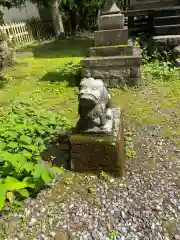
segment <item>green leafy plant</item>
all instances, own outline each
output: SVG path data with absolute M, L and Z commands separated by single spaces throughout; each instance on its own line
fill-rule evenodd
M 153 61 L 143 66 L 142 76 L 143 76 L 144 81 L 152 82 L 153 81 L 158 80 L 156 79 L 163 81 L 163 82 L 176 81 L 179 79 L 180 73 L 178 68 L 176 68 L 172 67 L 170 62 L 163 62 L 156 60 L 157 61 Z
M 136 152 L 134 148 L 133 143 L 132 137 L 133 133 L 129 131 L 127 133 L 126 131 L 125 138 L 125 156 L 129 158 L 135 158 L 136 156 Z
M 41 153 L 45 148 L 45 144 L 58 134 L 60 130 L 67 128 L 69 125 L 68 120 L 60 115 L 47 112 L 31 107 L 27 104 L 19 103 L 14 103 L 10 108 L 8 113 L 0 119 L 1 124 L 0 127 L 0 210 L 2 210 L 6 201 L 11 203 L 16 200 L 26 198 L 35 193 L 45 185 L 48 185 L 58 170 L 58 168 L 54 167 L 50 164 L 46 164 L 41 158 Z
M 117 232 L 115 231 L 110 231 L 109 234 L 109 239 L 111 240 L 115 238 L 116 238 L 117 234 Z
M 96 193 L 96 190 L 93 184 L 90 184 L 88 188 L 88 193 L 89 193 L 93 195 L 97 194 Z
M 101 177 L 99 178 L 106 181 L 109 180 L 109 177 L 107 173 L 103 171 L 102 170 L 99 177 Z

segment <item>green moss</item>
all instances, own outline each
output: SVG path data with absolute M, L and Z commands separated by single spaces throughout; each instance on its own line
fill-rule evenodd
M 78 135 L 74 135 L 71 137 L 71 141 L 74 142 L 88 143 L 87 142 L 90 144 L 97 144 L 97 141 L 99 144 L 103 143 L 101 144 L 106 144 L 111 145 L 115 140 L 116 139 L 112 136 L 98 135 L 100 136 L 93 135 L 89 136 L 91 135 L 86 135 L 76 134 Z
M 116 45 L 102 46 L 94 47 L 91 49 L 95 49 L 106 48 L 113 48 L 126 47 L 130 47 L 130 45 L 129 44 L 126 44 L 122 45 Z

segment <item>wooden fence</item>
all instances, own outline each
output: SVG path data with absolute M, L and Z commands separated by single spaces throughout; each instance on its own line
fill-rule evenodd
M 10 41 L 12 41 L 16 48 L 22 47 L 27 45 L 28 44 L 33 42 L 34 40 L 31 29 L 29 28 L 27 23 L 25 22 L 21 22 L 15 23 L 9 22 L 11 23 L 1 24 L 0 27 L 0 32 L 4 33 L 9 37 Z

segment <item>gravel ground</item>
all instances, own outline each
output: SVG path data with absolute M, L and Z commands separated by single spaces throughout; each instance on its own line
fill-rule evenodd
M 2 239 L 11 240 L 41 240 L 62 239 L 103 240 L 107 239 L 130 240 L 159 240 L 180 239 L 180 149 L 173 142 L 163 139 L 162 129 L 160 126 L 142 127 L 137 126 L 135 130 L 134 143 L 135 149 L 138 149 L 136 158 L 127 160 L 125 176 L 123 179 L 115 179 L 110 177 L 106 180 L 93 175 L 88 175 L 68 173 L 66 180 L 60 179 L 54 183 L 51 189 L 43 190 L 36 199 L 27 200 L 24 212 L 12 216 L 4 219 L 8 228 L 8 235 Z

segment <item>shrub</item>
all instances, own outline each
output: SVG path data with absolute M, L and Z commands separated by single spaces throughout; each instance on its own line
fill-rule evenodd
M 138 37 L 133 39 L 136 46 L 140 46 L 142 55 L 142 63 L 145 64 L 152 61 L 157 60 L 164 62 L 167 62 L 172 64 L 174 61 L 174 57 L 172 53 L 173 49 L 173 48 L 167 45 L 168 46 L 158 46 L 154 44 L 153 43 L 152 36 L 148 34 L 142 34 Z
M 0 134 L 0 210 L 2 210 L 6 200 L 13 201 L 18 198 L 25 198 L 32 194 L 36 193 L 43 186 L 50 183 L 57 169 L 57 168 L 51 166 L 47 167 L 40 156 L 41 152 L 45 149 L 45 143 L 51 139 L 54 135 L 58 134 L 60 130 L 65 129 L 69 126 L 68 120 L 60 115 L 51 112 L 51 113 L 34 109 L 27 104 L 19 103 L 14 103 L 10 108 L 9 112 L 3 117 L 1 117 Z
M 142 71 L 142 76 L 145 81 L 151 82 L 157 80 L 157 79 L 163 81 L 163 82 L 174 81 L 178 80 L 180 75 L 179 69 L 177 68 L 172 67 L 171 63 L 170 62 L 166 62 L 155 60 L 157 61 L 152 61 L 143 66 Z

